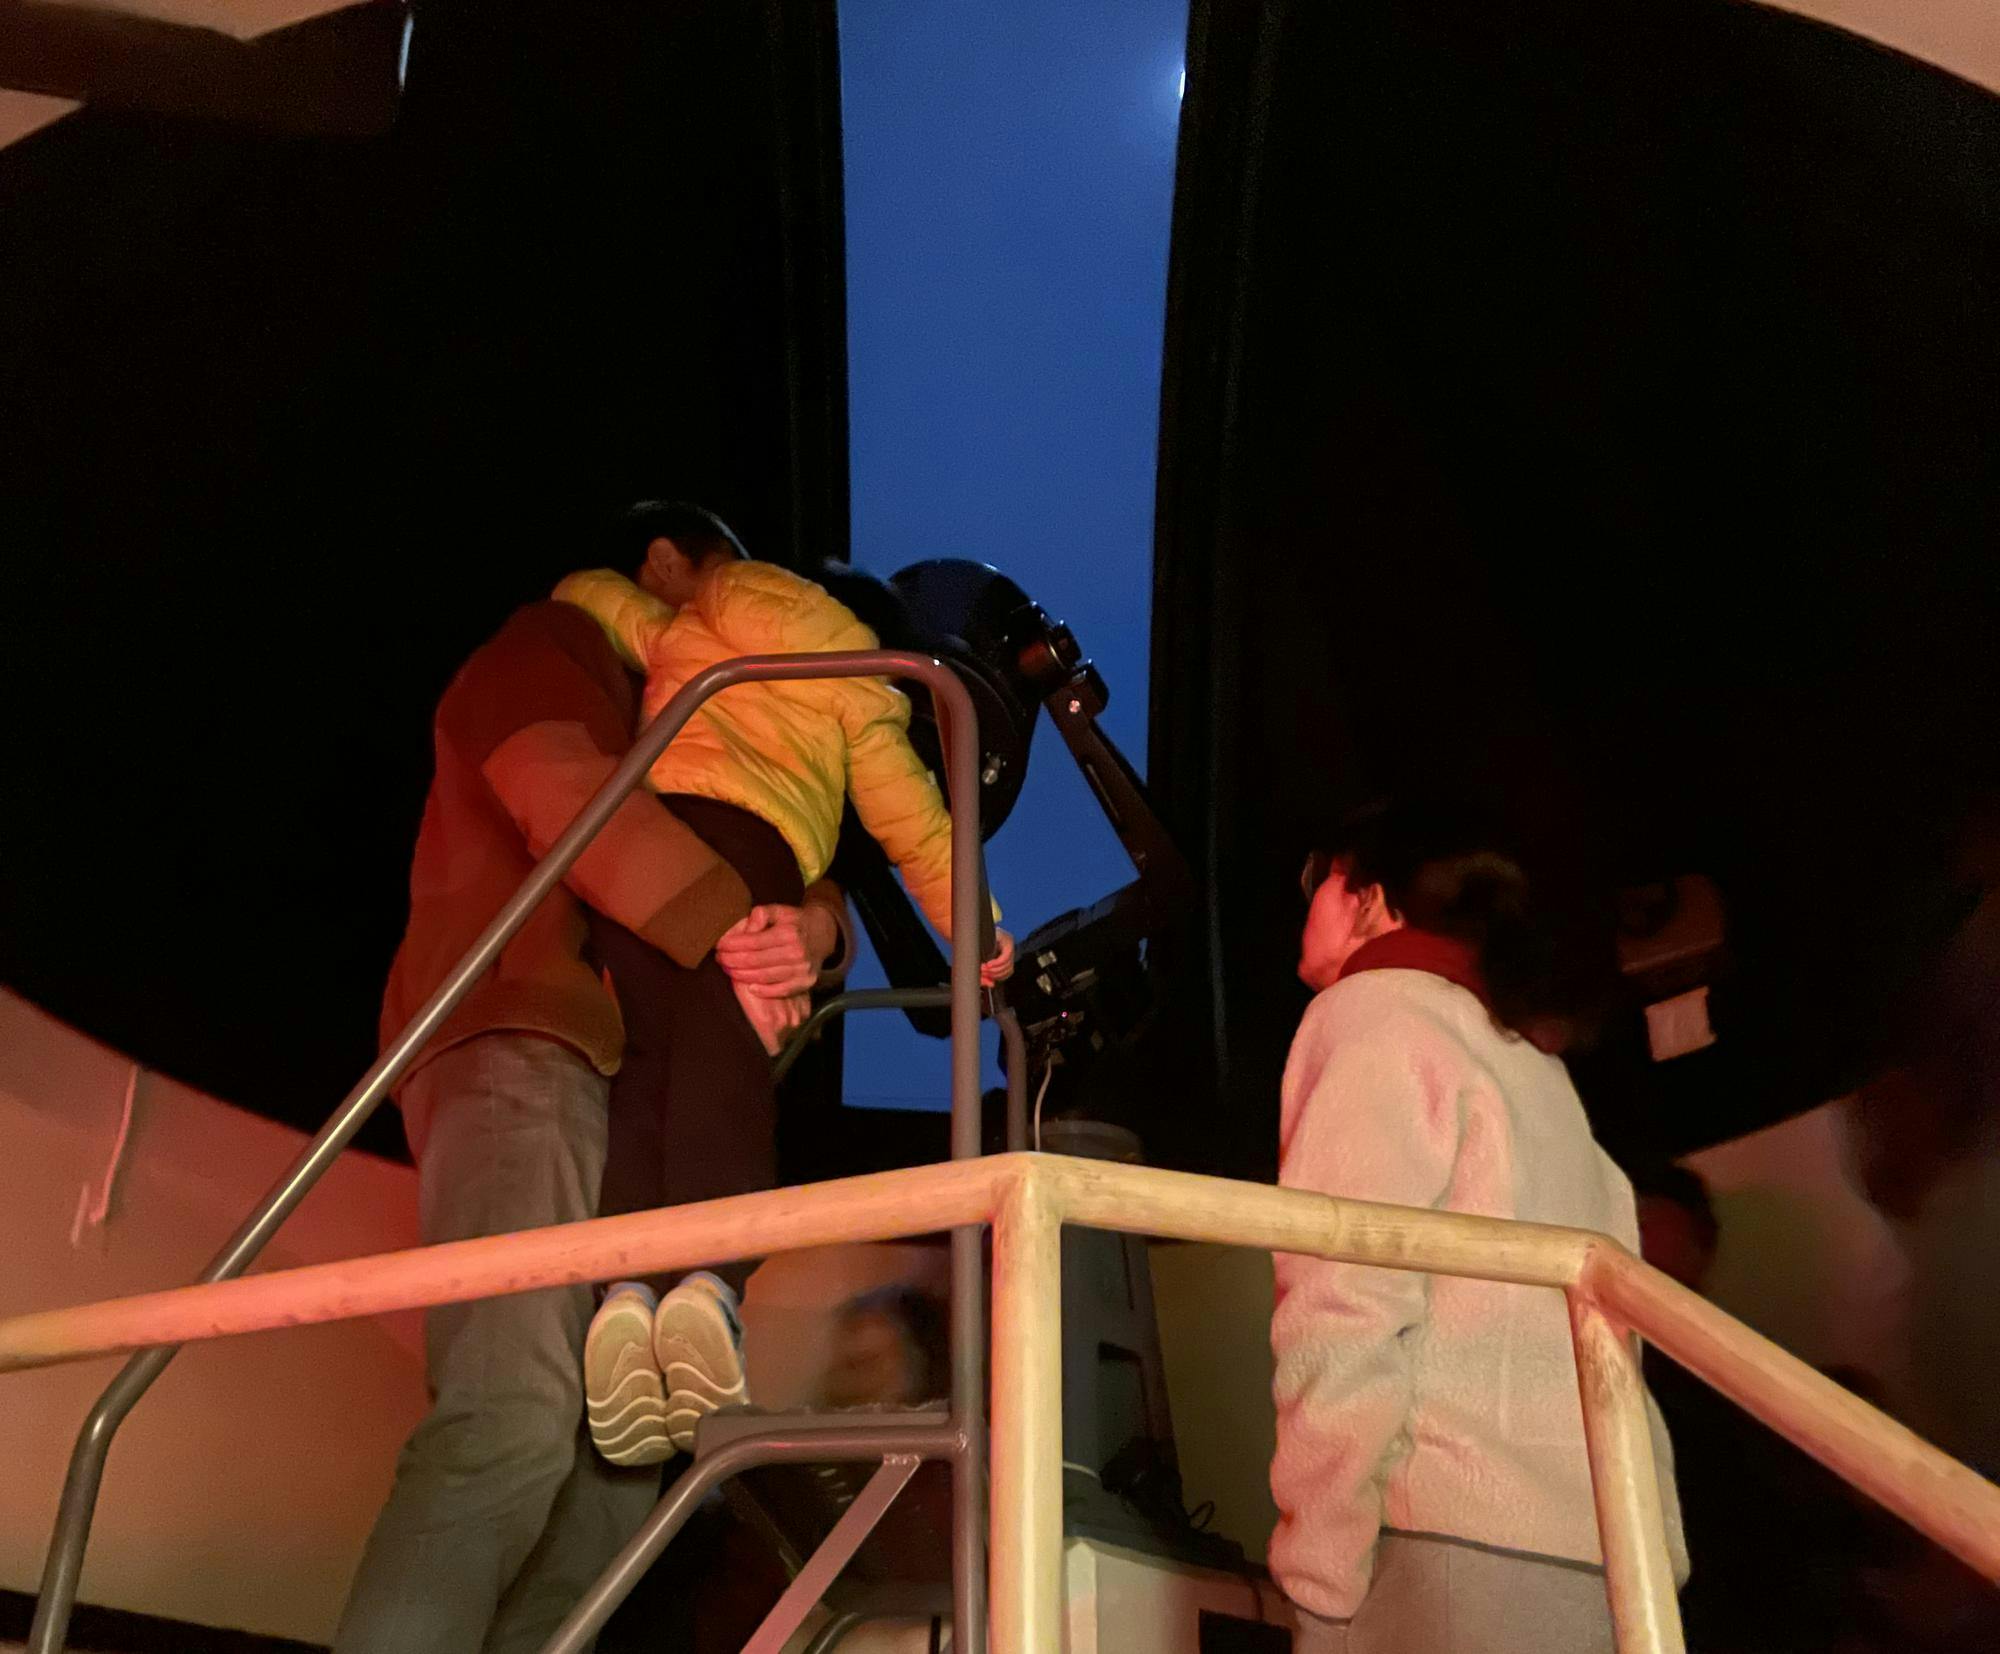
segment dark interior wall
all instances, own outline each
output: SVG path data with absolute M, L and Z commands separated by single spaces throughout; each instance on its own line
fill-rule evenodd
M 1994 295 L 2000 115 L 1991 95 L 1851 37 L 1751 6 L 1711 3 L 1315 5 L 1212 0 L 1195 5 L 1175 233 L 1161 477 L 1152 780 L 1211 884 L 1209 932 L 1167 962 L 1181 1027 L 1215 1027 L 1223 1126 L 1201 1100 L 1167 1111 L 1154 1135 L 1163 1156 L 1248 1171 L 1272 1164 L 1277 1074 L 1298 1013 L 1296 865 L 1318 821 L 1378 789 L 1445 786 L 1493 801 L 1578 895 L 1690 870 L 1717 875 L 1730 901 L 1734 973 L 1716 995 L 1716 1050 L 1649 1072 L 1628 1019 L 1592 1083 L 1604 1135 L 1690 1149 L 1835 1094 L 1873 1062 L 1896 999 L 1966 905 L 1946 866 L 1953 825 L 1992 774 L 2000 440 Z
M 0 817 L 0 980 L 149 1063 L 226 1097 L 315 1124 L 372 1056 L 376 997 L 403 919 L 408 854 L 429 769 L 428 710 L 455 664 L 513 607 L 600 554 L 588 527 L 640 494 L 685 493 L 715 503 L 766 556 L 845 545 L 837 120 L 832 6 L 419 1 L 401 116 L 386 137 L 319 139 L 88 110 L 0 153 L 0 542 L 7 549 L 0 687 L 9 732 Z

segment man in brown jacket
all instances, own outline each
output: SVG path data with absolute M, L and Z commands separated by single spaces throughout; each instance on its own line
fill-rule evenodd
M 433 1309 L 425 1326 L 432 1409 L 403 1450 L 393 1491 L 369 1542 L 334 1645 L 341 1654 L 509 1654 L 539 1649 L 657 1498 L 658 1474 L 615 1470 L 577 1442 L 582 1406 L 579 1358 L 593 1294 L 578 1286 Z M 685 966 L 699 963 L 752 909 L 744 880 L 643 788 L 623 805 L 426 1048 L 398 1096 L 418 1169 L 422 1234 L 426 1244 L 573 1221 L 595 1215 L 604 1163 L 606 1099 L 625 1041 L 619 1008 L 589 947 L 588 907 Z M 413 860 L 410 921 L 389 980 L 381 1023 L 385 1041 L 405 1025 L 624 755 L 636 723 L 639 688 L 591 617 L 565 603 L 524 607 L 466 662 L 435 712 L 435 769 Z M 841 895 L 821 883 L 798 910 L 764 911 L 720 952 L 724 965 L 765 992 L 805 989 L 846 937 Z

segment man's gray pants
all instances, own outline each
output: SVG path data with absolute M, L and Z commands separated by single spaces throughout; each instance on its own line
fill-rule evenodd
M 369 1539 L 334 1645 L 335 1654 L 535 1654 L 650 1511 L 660 1495 L 658 1470 L 620 1471 L 601 1461 L 582 1433 L 581 1348 L 593 1307 L 592 1289 L 580 1285 L 440 1307 L 426 1315 L 426 1361 L 433 1406 L 402 1451 L 392 1493 Z M 454 1047 L 425 1063 L 400 1098 L 419 1173 L 421 1229 L 426 1244 L 491 1235 L 594 1217 L 604 1163 L 608 1081 L 567 1046 L 529 1035 L 487 1034 Z

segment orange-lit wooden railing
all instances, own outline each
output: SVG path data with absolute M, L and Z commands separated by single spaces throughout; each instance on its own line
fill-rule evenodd
M 1568 1297 L 1613 1618 L 1624 1654 L 1665 1654 L 1683 1648 L 1633 1330 L 1988 1577 L 2000 1580 L 2000 1490 L 1599 1234 L 1350 1201 L 1271 1187 L 1066 1157 L 1019 1153 L 887 1173 L 208 1284 L 0 1320 L 0 1372 L 122 1351 L 666 1270 L 828 1244 L 890 1239 L 985 1222 L 994 1227 L 990 1646 L 1001 1654 L 1044 1654 L 1061 1647 L 1060 1230 L 1065 1223 L 1561 1289 Z

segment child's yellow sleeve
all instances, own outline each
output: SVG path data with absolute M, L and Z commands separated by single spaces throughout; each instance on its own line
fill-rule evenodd
M 554 598 L 582 609 L 599 623 L 615 650 L 629 667 L 642 672 L 648 670 L 656 642 L 674 618 L 674 610 L 627 578 L 607 568 L 573 573 L 558 584 L 553 593 Z

